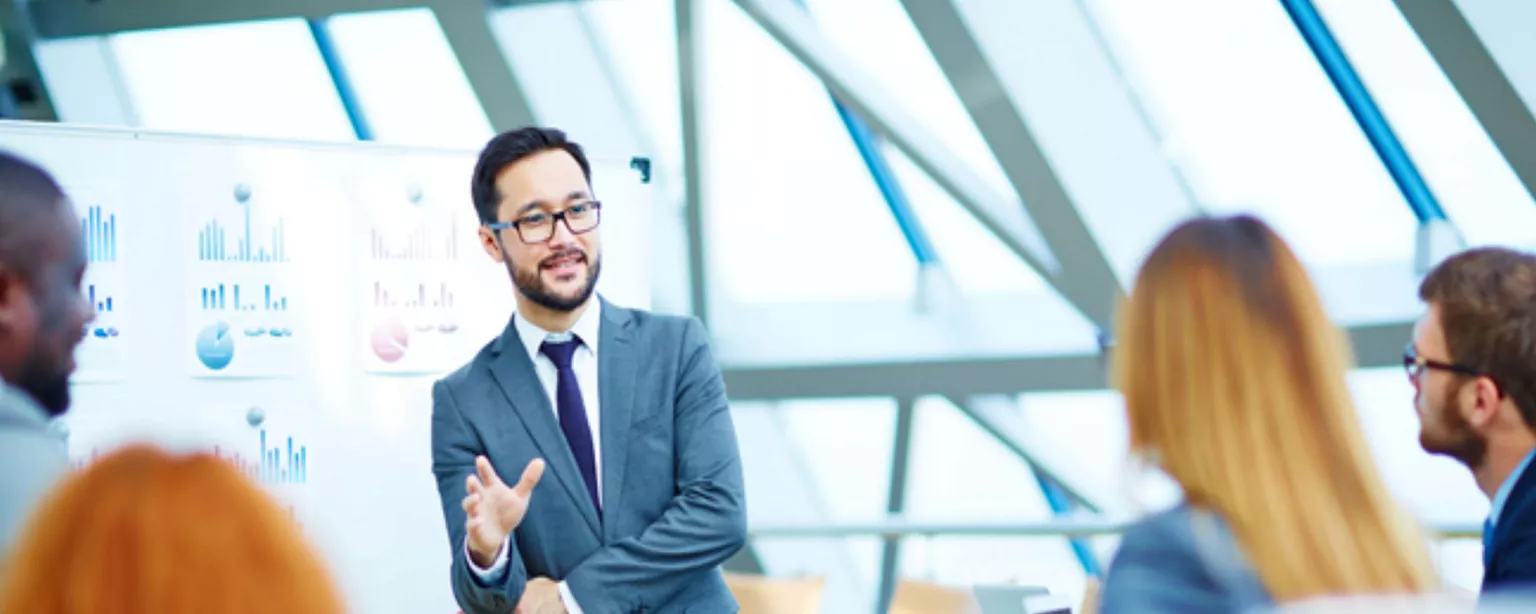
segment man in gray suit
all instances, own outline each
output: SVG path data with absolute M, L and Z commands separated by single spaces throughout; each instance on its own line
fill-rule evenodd
M 84 327 L 95 315 L 79 288 L 87 265 L 76 218 L 59 185 L 42 169 L 14 156 L 0 152 L 0 559 L 9 549 L 37 501 L 67 467 L 67 450 L 62 436 L 49 428 L 49 420 L 63 413 L 69 405 L 69 377 L 74 368 L 73 351 L 82 338 Z
M 458 602 L 467 614 L 506 613 L 730 613 L 739 610 L 718 567 L 745 543 L 746 521 L 742 472 L 726 393 L 704 331 L 696 319 L 658 315 L 613 305 L 592 294 L 601 267 L 600 214 L 604 205 L 592 195 L 590 166 L 580 147 L 555 129 L 527 128 L 495 136 L 484 148 L 474 172 L 472 190 L 486 253 L 507 267 L 516 290 L 516 312 L 503 333 L 463 367 L 435 384 L 432 438 L 434 468 L 453 553 L 451 581 Z M 513 486 L 499 475 L 521 475 Z

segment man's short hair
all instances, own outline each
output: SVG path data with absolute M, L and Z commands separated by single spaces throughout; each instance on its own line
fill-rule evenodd
M 1421 299 L 1439 308 L 1440 320 L 1450 354 L 1448 360 L 1480 372 L 1494 381 L 1501 392 L 1513 400 L 1528 428 L 1536 428 L 1536 255 L 1505 248 L 1489 247 L 1469 250 L 1451 257 L 1437 266 L 1421 283 L 1419 294 Z
M 0 266 L 15 269 L 27 274 L 34 272 L 41 249 L 41 242 L 47 239 L 45 233 L 39 232 L 39 222 L 51 219 L 66 196 L 52 177 L 39 166 L 8 152 L 0 151 Z
M 530 126 L 501 133 L 490 140 L 480 153 L 472 178 L 472 198 L 478 217 L 482 223 L 495 222 L 499 203 L 501 198 L 495 184 L 497 176 L 506 168 L 532 155 L 546 151 L 562 150 L 574 158 L 590 186 L 592 173 L 590 164 L 581 146 L 567 138 L 565 133 L 557 129 Z

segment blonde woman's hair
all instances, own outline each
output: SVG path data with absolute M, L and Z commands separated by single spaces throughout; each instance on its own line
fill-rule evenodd
M 1341 332 L 1331 323 L 1310 280 L 1293 252 L 1271 228 L 1251 216 L 1194 219 L 1173 230 L 1151 253 L 1139 273 L 1129 299 L 1120 311 L 1113 372 L 1127 408 L 1132 450 L 1155 452 L 1161 467 L 1182 486 L 1189 503 L 1216 511 L 1228 522 L 1259 577 L 1277 601 L 1346 594 L 1414 592 L 1431 588 L 1436 582 L 1424 534 L 1393 502 L 1372 460 L 1344 377 L 1353 362 Z

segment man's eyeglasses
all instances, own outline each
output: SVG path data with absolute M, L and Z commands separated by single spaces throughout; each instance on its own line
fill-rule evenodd
M 560 212 L 536 212 L 530 213 L 513 221 L 486 223 L 487 228 L 497 232 L 510 228 L 515 229 L 521 241 L 526 244 L 535 244 L 547 242 L 554 236 L 557 223 L 563 220 L 572 234 L 583 234 L 596 228 L 600 222 L 601 203 L 597 201 L 587 201 L 574 204 Z
M 1404 349 L 1403 364 L 1410 380 L 1417 381 L 1427 369 L 1435 369 L 1475 377 L 1485 376 L 1481 371 L 1463 365 L 1432 360 L 1419 356 L 1414 346 L 1410 344 Z

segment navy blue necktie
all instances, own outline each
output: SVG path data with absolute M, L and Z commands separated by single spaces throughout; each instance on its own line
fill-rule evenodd
M 1483 548 L 1483 558 L 1485 569 L 1491 561 L 1493 534 L 1494 527 L 1491 516 L 1484 521 L 1482 538 Z
M 539 350 L 552 361 L 557 369 L 557 389 L 556 400 L 559 423 L 582 475 L 585 486 L 600 520 L 602 513 L 598 492 L 593 439 L 577 378 L 572 366 L 573 354 L 582 343 L 578 337 L 568 341 L 560 342 L 544 341 Z

